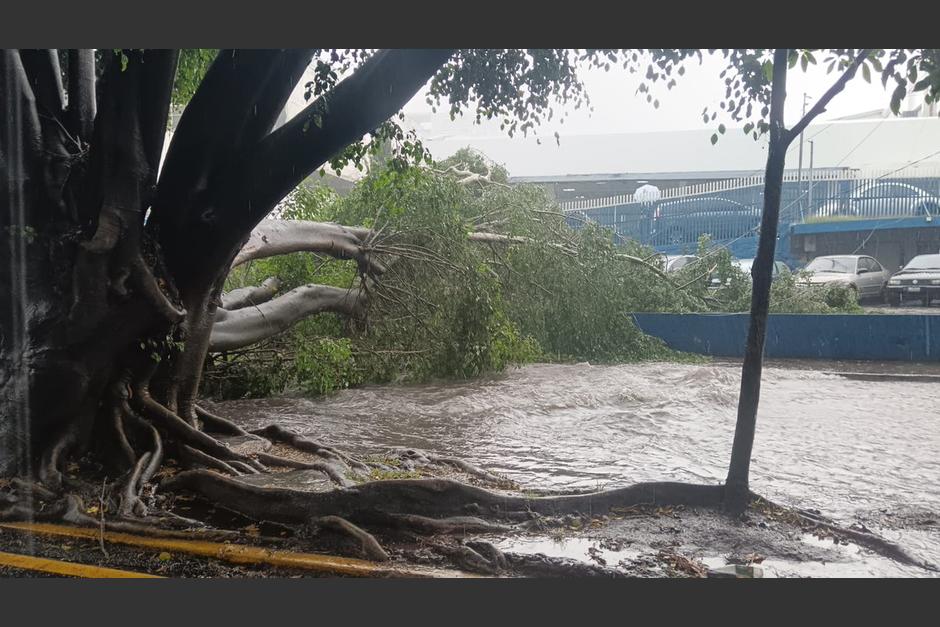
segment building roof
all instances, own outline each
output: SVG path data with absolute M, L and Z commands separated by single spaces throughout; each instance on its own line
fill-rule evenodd
M 539 144 L 532 138 L 451 136 L 425 138 L 425 144 L 436 159 L 443 159 L 469 144 L 505 167 L 516 180 L 524 179 L 529 181 L 603 175 L 610 178 L 662 178 L 666 175 L 697 173 L 703 178 L 750 175 L 762 172 L 766 162 L 767 138 L 756 140 L 737 129 L 728 129 L 715 146 L 710 143 L 713 128 L 680 131 L 560 136 L 560 144 L 546 138 Z M 813 140 L 813 160 L 815 168 L 882 168 L 899 167 L 932 154 L 924 163 L 940 164 L 940 119 L 932 117 L 824 121 L 809 126 L 805 132 L 803 167 L 809 168 L 810 152 L 808 141 Z M 799 143 L 795 141 L 788 152 L 787 168 L 797 167 Z

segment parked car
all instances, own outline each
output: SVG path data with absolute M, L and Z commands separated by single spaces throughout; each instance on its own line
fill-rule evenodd
M 809 275 L 804 284 L 811 286 L 836 285 L 845 285 L 854 291 L 859 299 L 882 296 L 890 275 L 877 260 L 869 256 L 859 255 L 834 255 L 817 257 L 810 262 L 804 269 Z
M 728 199 L 716 197 L 697 197 L 664 202 L 657 205 L 653 212 L 651 232 L 651 241 L 658 245 L 673 245 L 685 243 L 695 243 L 702 234 L 707 234 L 717 240 L 737 237 L 757 228 L 761 219 L 761 209 Z
M 940 297 L 940 254 L 928 254 L 914 257 L 898 272 L 889 279 L 886 288 L 886 294 L 889 304 L 896 306 L 900 305 L 904 300 L 920 300 L 924 306 L 929 306 L 932 299 Z
M 821 217 L 845 216 L 874 218 L 900 216 L 922 216 L 932 218 L 940 212 L 940 198 L 916 186 L 898 182 L 876 182 L 856 188 L 847 198 L 832 200 L 823 204 L 814 215 Z
M 783 261 L 774 261 L 772 273 L 772 281 L 776 281 L 781 276 L 785 273 L 791 272 L 789 268 Z M 750 276 L 752 267 L 755 260 L 752 258 L 751 259 L 733 260 L 732 263 L 740 270 Z M 715 273 L 710 278 L 709 289 L 718 289 L 721 285 L 720 277 Z M 725 284 L 727 285 L 731 279 L 726 279 Z

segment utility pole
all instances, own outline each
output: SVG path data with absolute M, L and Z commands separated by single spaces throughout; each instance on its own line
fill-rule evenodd
M 809 173 L 807 207 L 808 211 L 812 212 L 813 208 L 813 191 L 814 157 L 814 140 L 809 140 L 808 142 L 810 146 L 809 169 Z
M 801 130 L 799 141 L 798 174 L 798 196 L 801 215 L 803 214 L 802 183 L 803 144 L 804 134 Z M 808 94 L 804 91 L 803 98 L 803 105 L 802 116 L 805 117 L 806 113 L 807 105 L 809 98 Z

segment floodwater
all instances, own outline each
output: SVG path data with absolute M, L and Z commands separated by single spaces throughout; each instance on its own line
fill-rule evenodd
M 255 428 L 276 421 L 312 437 L 354 452 L 375 453 L 390 447 L 414 447 L 459 457 L 515 480 L 527 488 L 578 489 L 615 487 L 636 482 L 668 480 L 714 483 L 723 482 L 733 437 L 741 367 L 733 363 L 685 364 L 657 363 L 599 366 L 584 364 L 568 365 L 539 364 L 513 370 L 501 376 L 481 381 L 404 386 L 375 386 L 344 391 L 324 399 L 278 398 L 220 403 L 221 412 Z M 840 376 L 831 370 L 863 371 L 862 366 L 830 363 L 765 366 L 751 477 L 752 490 L 774 501 L 815 510 L 845 523 L 861 521 L 934 561 L 940 561 L 940 540 L 936 524 L 940 511 L 940 369 L 934 366 L 893 368 L 898 374 L 887 380 Z M 912 517 L 927 522 L 914 528 L 891 522 Z

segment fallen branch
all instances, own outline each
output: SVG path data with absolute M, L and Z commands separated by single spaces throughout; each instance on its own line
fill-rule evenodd
M 281 285 L 280 279 L 276 277 L 269 277 L 257 286 L 250 286 L 236 289 L 222 295 L 221 300 L 223 309 L 232 311 L 253 305 L 257 305 L 271 300 L 277 293 Z
M 239 309 L 233 311 L 219 310 L 223 315 L 218 316 L 211 333 L 209 351 L 220 352 L 242 348 L 283 332 L 299 321 L 317 313 L 328 311 L 354 316 L 359 315 L 363 302 L 363 291 L 358 288 L 349 289 L 320 285 L 306 285 L 294 289 L 272 300 L 254 307 Z
M 250 260 L 263 258 L 297 252 L 307 252 L 327 254 L 337 259 L 347 259 L 356 260 L 362 271 L 372 274 L 383 274 L 385 267 L 372 259 L 365 245 L 372 233 L 369 229 L 361 227 L 347 227 L 336 224 L 297 220 L 263 220 L 252 232 L 248 240 L 236 256 L 232 264 L 233 268 Z

